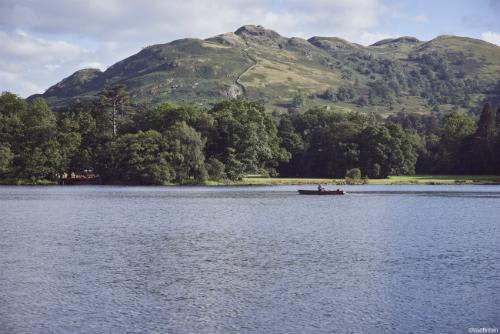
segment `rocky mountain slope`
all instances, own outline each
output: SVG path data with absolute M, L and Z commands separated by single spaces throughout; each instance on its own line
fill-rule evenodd
M 500 47 L 480 40 L 453 36 L 440 36 L 425 43 L 413 37 L 405 37 L 383 40 L 367 47 L 334 37 L 288 38 L 260 26 L 246 25 L 233 32 L 206 39 L 183 39 L 147 47 L 136 54 L 113 65 L 103 72 L 96 69 L 82 69 L 49 88 L 42 96 L 55 108 L 76 99 L 91 99 L 107 85 L 124 84 L 135 101 L 193 103 L 208 105 L 224 98 L 244 98 L 263 101 L 270 110 L 282 111 L 300 111 L 315 105 L 325 105 L 340 109 L 382 113 L 390 113 L 399 111 L 420 112 L 441 112 L 453 109 L 469 110 L 485 100 L 497 100 L 500 96 Z

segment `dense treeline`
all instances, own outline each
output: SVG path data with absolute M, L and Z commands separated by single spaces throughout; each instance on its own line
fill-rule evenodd
M 240 179 L 245 173 L 275 175 L 278 162 L 289 160 L 289 154 L 280 145 L 276 127 L 262 106 L 256 103 L 235 100 L 225 101 L 206 111 L 191 105 L 180 106 L 164 104 L 153 107 L 132 107 L 123 87 L 115 87 L 102 93 L 99 101 L 91 105 L 76 104 L 53 113 L 42 99 L 36 99 L 30 104 L 12 94 L 4 92 L 0 97 L 0 178 L 57 180 L 64 175 L 84 175 L 89 173 L 99 175 L 105 183 L 149 184 L 197 182 L 204 180 Z
M 293 155 L 289 162 L 281 164 L 279 170 L 282 176 L 343 177 L 349 169 L 360 168 L 364 177 L 379 178 L 391 175 L 432 174 L 500 174 L 500 108 L 494 114 L 490 105 L 486 103 L 478 121 L 463 113 L 452 112 L 439 119 L 433 114 L 424 115 L 400 113 L 390 116 L 384 121 L 363 114 L 334 112 L 323 109 L 312 109 L 302 114 L 282 117 L 279 126 L 279 134 L 285 148 Z
M 477 121 L 463 113 L 453 112 L 444 116 L 439 120 L 431 115 L 409 115 L 399 114 L 391 117 L 386 121 L 399 123 L 408 133 L 415 133 L 420 136 L 423 145 L 419 148 L 416 169 L 416 173 L 459 174 L 500 174 L 500 106 L 495 113 L 488 102 L 484 107 Z
M 0 95 L 0 179 L 57 180 L 65 175 L 98 174 L 105 183 L 148 184 L 199 182 L 206 180 L 239 180 L 246 174 L 258 174 L 303 177 L 344 177 L 347 171 L 360 170 L 363 177 L 380 178 L 390 175 L 408 175 L 417 173 L 484 174 L 500 174 L 500 108 L 495 114 L 490 105 L 486 104 L 478 121 L 462 113 L 450 113 L 439 119 L 434 114 L 424 115 L 397 113 L 383 120 L 367 114 L 339 112 L 315 107 L 303 113 L 284 114 L 274 121 L 260 104 L 239 100 L 222 101 L 206 111 L 194 105 L 161 104 L 156 106 L 133 105 L 122 86 L 105 89 L 93 104 L 76 103 L 53 113 L 42 98 L 29 103 L 10 93 Z
M 357 113 L 343 113 L 328 111 L 324 109 L 312 109 L 302 114 L 282 117 L 279 127 L 279 134 L 283 141 L 283 145 L 292 155 L 291 161 L 281 165 L 280 171 L 283 176 L 333 177 L 338 178 L 344 177 L 346 171 L 355 168 L 360 168 L 363 174 L 371 178 L 379 178 L 391 175 L 403 175 L 414 174 L 417 157 L 417 151 L 421 144 L 419 136 L 407 133 L 397 124 L 381 124 L 368 116 Z

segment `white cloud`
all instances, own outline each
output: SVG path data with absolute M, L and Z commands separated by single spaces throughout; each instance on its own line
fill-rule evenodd
M 417 15 L 413 17 L 412 20 L 419 23 L 423 23 L 428 22 L 428 17 L 424 15 Z
M 278 1 L 256 0 L 226 0 L 210 1 L 190 0 L 176 1 L 150 0 L 145 3 L 134 0 L 106 0 L 72 1 L 50 0 L 35 2 L 28 0 L 3 0 L 5 14 L 0 17 L 0 24 L 13 25 L 39 32 L 57 34 L 62 32 L 80 35 L 91 36 L 96 39 L 117 40 L 124 38 L 140 38 L 157 42 L 165 42 L 170 39 L 191 36 L 205 37 L 235 29 L 246 23 L 253 23 L 276 29 L 285 34 L 301 29 L 306 33 L 321 33 L 334 32 L 354 35 L 358 32 L 373 27 L 378 21 L 380 15 L 389 11 L 389 7 L 385 6 L 381 0 L 312 0 L 308 1 L 298 0 Z M 11 17 L 19 17 L 19 12 L 30 18 L 17 21 Z
M 36 93 L 42 93 L 50 86 L 79 69 L 92 67 L 105 70 L 106 64 L 110 64 L 139 50 L 123 48 L 119 51 L 114 43 L 104 43 L 93 50 L 89 50 L 65 41 L 44 39 L 31 35 L 27 32 L 18 30 L 11 32 L 0 32 L 0 91 L 10 91 L 24 97 Z
M 28 78 L 19 71 L 11 71 L 4 69 L 0 69 L 0 92 L 9 91 L 17 94 L 24 97 L 31 93 L 44 91 L 45 87 L 34 82 L 37 81 L 32 78 Z
M 18 30 L 10 34 L 0 31 L 0 53 L 2 57 L 5 57 L 18 60 L 18 61 L 36 59 L 41 62 L 63 62 L 69 58 L 72 58 L 86 52 L 85 50 L 76 45 L 71 44 L 63 41 L 52 41 L 36 38 L 21 30 Z
M 12 81 L 0 78 L 0 90 L 7 89 L 26 95 L 40 91 L 38 87 L 46 88 L 79 69 L 84 65 L 103 69 L 151 44 L 164 43 L 180 38 L 189 37 L 206 38 L 217 34 L 235 30 L 243 24 L 259 24 L 288 36 L 310 37 L 314 35 L 337 36 L 359 43 L 368 44 L 389 35 L 372 32 L 384 15 L 393 16 L 397 14 L 393 8 L 384 5 L 383 0 L 273 0 L 215 0 L 211 1 L 193 0 L 152 0 L 141 2 L 134 0 L 77 0 L 73 1 L 53 0 L 38 1 L 26 0 L 0 0 L 0 70 L 9 69 L 9 73 L 17 73 L 32 84 L 20 90 L 19 85 L 11 86 Z
M 499 33 L 488 31 L 481 33 L 481 39 L 485 40 L 486 41 L 497 45 L 500 46 L 500 33 Z
M 74 62 L 78 59 L 86 56 L 89 52 L 76 45 L 61 41 L 51 41 L 33 37 L 24 31 L 16 31 L 8 33 L 0 31 L 0 91 L 8 90 L 23 96 L 27 96 L 33 93 L 42 92 L 47 88 L 47 83 L 52 82 L 56 76 L 65 75 L 69 68 L 73 69 Z

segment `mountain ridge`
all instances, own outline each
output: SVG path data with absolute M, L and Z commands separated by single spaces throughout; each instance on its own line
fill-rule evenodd
M 44 97 L 51 106 L 58 107 L 77 99 L 92 100 L 106 85 L 125 84 L 133 98 L 153 103 L 166 102 L 210 104 L 224 98 L 245 98 L 261 101 L 275 111 L 298 110 L 317 105 L 324 105 L 347 110 L 366 111 L 373 109 L 380 113 L 392 113 L 397 105 L 404 105 L 406 111 L 423 112 L 439 109 L 469 109 L 476 102 L 489 98 L 499 98 L 496 93 L 491 96 L 490 90 L 497 85 L 496 79 L 500 78 L 500 47 L 474 38 L 451 36 L 439 36 L 429 41 L 422 41 L 409 36 L 387 39 L 365 46 L 336 37 L 313 36 L 308 39 L 297 37 L 284 37 L 277 32 L 258 25 L 245 25 L 232 32 L 220 34 L 206 39 L 188 38 L 149 46 L 101 71 L 97 69 L 81 69 L 36 96 Z

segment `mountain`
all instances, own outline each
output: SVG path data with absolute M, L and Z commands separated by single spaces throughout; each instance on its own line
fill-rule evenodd
M 380 41 L 369 46 L 364 46 L 334 37 L 288 38 L 261 26 L 245 25 L 235 31 L 204 39 L 183 39 L 164 44 L 152 45 L 102 71 L 95 69 L 84 69 L 76 72 L 40 94 L 54 107 L 62 106 L 77 98 L 81 100 L 92 99 L 107 85 L 124 84 L 135 101 L 193 103 L 208 105 L 221 99 L 241 97 L 263 101 L 270 110 L 300 110 L 317 105 L 333 106 L 339 109 L 383 113 L 390 113 L 402 110 L 412 112 L 446 111 L 452 109 L 469 110 L 485 100 L 500 100 L 500 47 L 480 40 L 453 36 L 441 36 L 426 42 L 408 36 Z

